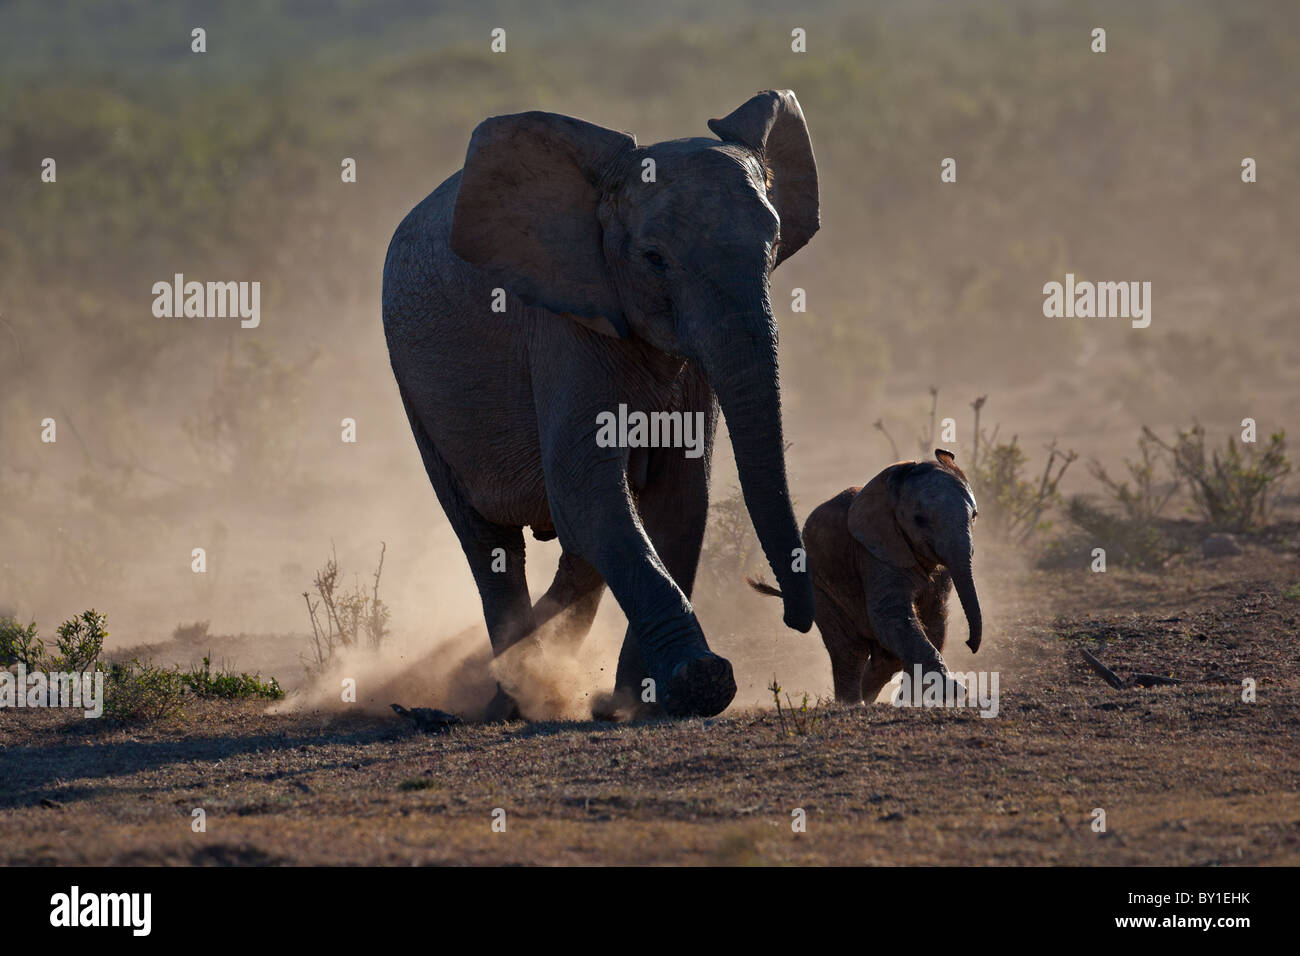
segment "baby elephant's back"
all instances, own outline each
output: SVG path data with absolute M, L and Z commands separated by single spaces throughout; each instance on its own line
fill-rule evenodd
M 803 529 L 803 538 L 815 587 L 824 594 L 817 595 L 819 600 L 825 595 L 839 602 L 852 599 L 855 606 L 841 608 L 856 621 L 865 617 L 865 604 L 856 553 L 859 546 L 848 529 L 848 512 L 860 488 L 850 487 L 819 506 L 810 514 Z

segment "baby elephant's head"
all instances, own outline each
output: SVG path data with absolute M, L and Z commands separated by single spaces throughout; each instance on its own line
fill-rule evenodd
M 972 528 L 977 512 L 975 499 L 967 478 L 956 465 L 952 453 L 939 448 L 935 461 L 900 462 L 884 470 L 863 488 L 855 498 L 847 519 L 852 536 L 878 559 L 901 569 L 918 568 L 927 573 L 940 565 L 949 570 L 968 622 L 970 634 L 968 645 L 975 652 L 980 646 L 982 627 L 981 613 L 972 575 L 973 542 Z

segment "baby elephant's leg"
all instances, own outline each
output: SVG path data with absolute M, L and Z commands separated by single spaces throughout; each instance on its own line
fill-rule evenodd
M 939 568 L 932 573 L 926 586 L 919 591 L 915 604 L 916 613 L 929 640 L 939 652 L 943 651 L 946 639 L 948 612 L 948 600 L 952 585 L 951 577 L 947 569 Z
M 870 561 L 862 571 L 863 587 L 867 597 L 867 618 L 876 641 L 891 655 L 901 660 L 909 673 L 918 664 L 924 675 L 932 671 L 949 674 L 943 656 L 931 641 L 919 620 L 914 604 L 918 596 L 917 580 L 908 572 L 878 561 Z
M 831 599 L 829 595 L 820 588 L 815 588 L 815 620 L 831 660 L 834 689 L 836 700 L 842 703 L 862 703 L 861 685 L 867 657 L 867 648 L 850 619 Z
M 833 681 L 836 700 L 841 703 L 852 704 L 862 704 L 861 683 L 866 661 L 862 656 L 847 657 L 832 660 Z
M 902 667 L 902 661 L 875 645 L 861 681 L 861 691 L 863 700 L 868 703 L 874 702 L 882 689 Z
M 951 577 L 947 569 L 939 568 L 932 573 L 926 587 L 922 588 L 916 599 L 916 613 L 928 639 L 938 652 L 942 652 L 946 639 L 948 616 L 948 600 L 952 587 Z M 945 680 L 945 699 L 965 701 L 968 690 L 964 682 L 955 678 L 950 677 Z

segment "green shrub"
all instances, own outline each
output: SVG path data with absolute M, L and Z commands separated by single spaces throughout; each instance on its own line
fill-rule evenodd
M 1264 448 L 1242 447 L 1229 435 L 1223 451 L 1207 450 L 1204 429 L 1198 424 L 1188 431 L 1180 431 L 1174 445 L 1159 443 L 1171 456 L 1175 472 L 1186 485 L 1197 509 L 1212 526 L 1230 531 L 1242 532 L 1256 529 L 1266 524 L 1282 480 L 1292 469 L 1286 454 L 1284 430 L 1273 433 Z
M 105 690 L 104 715 L 112 719 L 127 722 L 145 722 L 163 719 L 179 713 L 185 686 L 177 669 L 159 667 L 149 662 L 142 662 L 137 658 L 128 662 L 114 663 L 108 669 Z
M 1089 548 L 1099 546 L 1105 548 L 1109 560 L 1119 565 L 1151 570 L 1159 568 L 1184 548 L 1162 532 L 1157 523 L 1159 516 L 1181 484 L 1175 474 L 1161 480 L 1158 465 L 1162 457 L 1160 440 L 1145 426 L 1138 440 L 1139 460 L 1124 459 L 1127 478 L 1115 480 L 1095 458 L 1090 464 L 1089 471 L 1102 486 L 1111 503 L 1109 508 L 1098 506 L 1083 496 L 1073 496 L 1066 507 L 1067 519 L 1086 536 Z
M 239 699 L 281 699 L 286 695 L 275 678 L 263 682 L 259 674 L 254 675 L 225 671 L 214 674 L 211 670 L 210 657 L 204 656 L 201 669 L 185 672 L 180 675 L 182 683 L 188 692 L 200 698 Z
M 982 396 L 970 404 L 974 411 L 974 448 L 969 466 L 964 469 L 976 495 L 982 528 L 994 537 L 1022 544 L 1038 533 L 1051 527 L 1044 515 L 1060 503 L 1059 484 L 1069 466 L 1078 456 L 1073 450 L 1061 451 L 1054 441 L 1045 447 L 1048 456 L 1042 473 L 1035 479 L 1026 474 L 1029 458 L 1020 447 L 1016 435 L 1007 443 L 997 443 L 998 428 L 989 436 L 980 429 L 980 414 L 987 397 Z
M 807 736 L 817 731 L 820 717 L 809 708 L 809 696 L 805 691 L 800 705 L 796 707 L 791 700 L 787 692 L 785 696 L 786 708 L 782 707 L 781 696 L 783 689 L 774 675 L 773 680 L 767 689 L 773 693 L 774 702 L 783 733 L 787 736 Z M 787 724 L 787 715 L 791 723 Z
M 46 655 L 44 644 L 38 636 L 34 620 L 24 627 L 10 617 L 0 617 L 0 667 L 6 667 L 16 664 L 21 664 L 28 670 L 40 669 Z
M 50 662 L 49 670 L 81 673 L 91 669 L 102 651 L 108 633 L 105 628 L 106 616 L 91 609 L 83 612 L 80 616 L 66 621 L 58 627 L 56 642 L 58 653 Z
M 0 667 L 21 663 L 28 671 L 73 672 L 102 671 L 105 675 L 104 716 L 127 723 L 156 720 L 178 714 L 185 696 L 209 699 L 281 699 L 286 695 L 276 679 L 263 680 L 260 675 L 225 671 L 213 673 L 208 656 L 203 659 L 202 668 L 182 673 L 177 667 L 162 667 L 135 659 L 107 664 L 98 661 L 107 635 L 106 616 L 91 609 L 59 625 L 56 643 L 57 653 L 52 656 L 37 632 L 35 622 L 23 627 L 9 617 L 0 617 Z
M 44 641 L 40 638 L 34 621 L 24 628 L 9 618 L 0 618 L 0 667 L 20 663 L 28 670 L 39 670 L 82 673 L 94 669 L 108 633 L 105 628 L 106 616 L 91 609 L 62 623 L 57 629 L 56 654 L 51 655 Z
M 1090 547 L 1103 547 L 1106 551 L 1109 563 L 1149 570 L 1161 567 L 1183 548 L 1163 534 L 1151 520 L 1140 520 L 1121 514 L 1117 515 L 1093 504 L 1082 496 L 1073 496 L 1066 507 L 1067 519 L 1087 536 Z
M 126 722 L 145 722 L 163 719 L 179 714 L 186 698 L 234 700 L 243 699 L 282 699 L 285 693 L 274 678 L 264 682 L 259 675 L 230 672 L 212 673 L 209 657 L 204 657 L 201 669 L 183 671 L 175 667 L 163 667 L 134 658 L 130 661 L 114 663 L 108 669 L 105 694 L 105 715 Z
M 1089 466 L 1090 472 L 1100 483 L 1130 521 L 1148 525 L 1158 517 L 1181 483 L 1175 473 L 1164 482 L 1158 481 L 1157 466 L 1160 459 L 1161 440 L 1145 425 L 1138 441 L 1140 463 L 1124 459 L 1129 478 L 1122 481 L 1112 479 L 1101 464 L 1094 459 Z

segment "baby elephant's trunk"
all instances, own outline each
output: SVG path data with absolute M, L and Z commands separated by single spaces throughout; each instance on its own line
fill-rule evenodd
M 749 586 L 759 593 L 769 596 L 784 597 L 781 590 L 764 582 L 761 578 L 756 580 L 746 575 L 745 579 Z
M 982 614 L 973 578 L 970 559 L 966 559 L 948 568 L 968 623 L 969 637 L 966 643 L 973 654 L 980 649 L 982 638 Z

